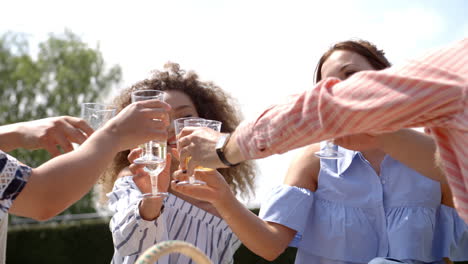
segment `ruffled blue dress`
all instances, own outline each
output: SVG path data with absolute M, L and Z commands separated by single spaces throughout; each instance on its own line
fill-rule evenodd
M 298 248 L 296 259 L 296 264 L 321 263 L 332 264 L 367 263 L 375 257 L 389 257 L 402 260 L 408 263 L 444 263 L 442 258 L 447 257 L 455 261 L 468 260 L 468 226 L 458 215 L 454 209 L 440 204 L 441 198 L 440 184 L 418 173 L 387 155 L 382 162 L 379 177 L 361 153 L 337 147 L 338 151 L 344 154 L 344 158 L 336 160 L 321 160 L 321 168 L 318 180 L 318 187 L 315 192 L 305 189 L 284 185 L 274 188 L 261 206 L 260 217 L 264 220 L 281 224 L 297 231 L 296 236 L 290 245 Z

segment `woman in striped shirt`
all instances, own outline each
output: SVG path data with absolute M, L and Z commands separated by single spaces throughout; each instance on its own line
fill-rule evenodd
M 169 194 L 168 198 L 143 198 L 141 194 L 150 192 L 150 177 L 145 173 L 133 176 L 127 168 L 130 164 L 127 158 L 129 154 L 128 150 L 120 153 L 115 157 L 112 167 L 104 177 L 103 186 L 103 191 L 108 192 L 109 206 L 114 213 L 110 223 L 114 244 L 115 252 L 111 263 L 134 263 L 141 253 L 152 245 L 165 240 L 184 240 L 199 248 L 215 263 L 233 263 L 233 254 L 241 243 L 211 204 L 185 196 L 170 189 L 169 184 L 172 172 L 178 168 L 178 160 L 173 158 L 177 155 L 167 155 L 173 159 L 167 161 L 165 170 L 159 175 L 159 187 L 162 192 L 168 190 Z M 171 124 L 172 120 L 183 117 L 198 117 L 222 121 L 222 132 L 232 132 L 239 123 L 239 111 L 232 105 L 232 101 L 224 91 L 212 83 L 200 81 L 195 73 L 182 71 L 177 64 L 171 63 L 165 66 L 166 71 L 157 71 L 149 78 L 139 82 L 124 91 L 115 100 L 115 104 L 120 110 L 130 103 L 131 92 L 136 90 L 153 89 L 165 91 L 165 102 L 171 105 Z M 248 195 L 252 189 L 253 174 L 253 163 L 246 163 L 233 168 L 221 169 L 215 172 L 222 176 L 229 185 L 233 194 Z M 159 259 L 158 263 L 191 263 L 190 259 L 182 255 L 176 254 Z M 176 140 L 172 125 L 168 132 L 168 154 L 176 147 Z M 133 152 L 128 159 L 133 159 L 137 152 Z M 137 169 L 132 171 L 143 171 Z

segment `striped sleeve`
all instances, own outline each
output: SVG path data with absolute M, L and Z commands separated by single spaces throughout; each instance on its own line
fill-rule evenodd
M 467 101 L 466 94 L 468 67 L 468 38 L 450 47 L 436 51 L 421 59 L 412 61 L 401 67 L 394 67 L 381 71 L 369 71 L 357 73 L 345 81 L 329 78 L 319 83 L 312 89 L 295 96 L 288 102 L 270 107 L 255 120 L 242 123 L 236 131 L 237 142 L 245 159 L 255 159 L 288 151 L 306 145 L 326 139 L 364 132 L 386 132 L 405 127 L 425 126 L 429 127 L 446 126 L 458 129 L 457 124 L 449 121 L 463 113 L 463 103 Z
M 113 191 L 108 194 L 109 200 L 109 207 L 114 213 L 110 223 L 110 229 L 112 233 L 114 248 L 117 254 L 121 256 L 130 256 L 139 254 L 156 243 L 167 239 L 167 234 L 164 219 L 162 215 L 154 221 L 147 221 L 141 218 L 138 206 L 142 198 L 141 193 L 129 176 L 116 180 Z

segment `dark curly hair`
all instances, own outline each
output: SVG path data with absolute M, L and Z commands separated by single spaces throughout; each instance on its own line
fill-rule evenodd
M 322 80 L 321 70 L 324 63 L 330 56 L 334 51 L 339 50 L 344 50 L 357 53 L 365 58 L 375 70 L 381 70 L 390 67 L 391 63 L 387 59 L 383 50 L 379 50 L 375 45 L 368 41 L 362 40 L 348 40 L 346 41 L 338 42 L 331 47 L 323 54 L 318 63 L 315 70 L 315 82 L 317 83 Z
M 241 115 L 239 110 L 235 107 L 234 100 L 219 87 L 211 82 L 203 82 L 198 79 L 198 75 L 192 71 L 186 72 L 180 69 L 179 65 L 175 63 L 167 63 L 164 67 L 165 71 L 154 71 L 150 78 L 143 80 L 124 90 L 120 95 L 115 98 L 113 103 L 117 108 L 118 112 L 131 103 L 131 92 L 138 90 L 145 90 L 150 89 L 166 91 L 179 91 L 187 95 L 193 102 L 200 117 L 213 120 L 217 120 L 222 122 L 222 132 L 232 133 L 240 122 Z M 235 167 L 218 169 L 232 189 L 235 194 L 239 193 L 242 197 L 249 197 L 253 192 L 253 181 L 255 173 L 255 167 L 253 162 L 244 162 Z M 110 167 L 101 178 L 102 190 L 103 194 L 111 191 L 114 183 L 118 176 L 119 172 L 130 164 L 127 158 L 130 150 L 125 150 L 116 155 Z M 103 198 L 101 195 L 101 202 Z

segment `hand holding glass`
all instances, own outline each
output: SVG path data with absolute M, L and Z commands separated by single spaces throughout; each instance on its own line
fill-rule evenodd
M 166 163 L 167 145 L 167 141 L 150 141 L 146 143 L 139 146 L 143 149 L 143 151 L 140 157 L 134 160 L 134 164 L 141 164 L 145 165 L 145 169 L 150 175 L 152 193 L 148 193 L 143 195 L 145 197 L 165 197 L 169 194 L 166 192 L 159 192 L 157 184 L 158 184 L 158 175 L 162 172 L 164 168 Z M 142 101 L 146 100 L 157 99 L 162 101 L 164 98 L 164 92 L 157 90 L 140 90 L 132 92 L 132 102 Z
M 183 127 L 207 127 L 219 132 L 221 131 L 221 127 L 222 123 L 220 121 L 204 119 L 200 118 L 188 118 L 183 120 L 183 125 L 181 124 L 181 120 L 175 120 L 176 132 L 176 136 L 181 131 Z M 194 175 L 189 175 L 189 181 L 182 181 L 177 184 L 180 185 L 187 184 L 198 185 L 205 185 L 206 183 L 202 181 L 196 179 Z M 200 166 L 195 167 L 195 171 L 209 171 L 214 170 L 211 168 L 207 168 Z M 190 157 L 185 160 L 186 163 L 190 161 Z

